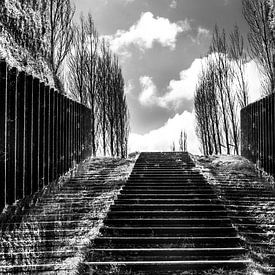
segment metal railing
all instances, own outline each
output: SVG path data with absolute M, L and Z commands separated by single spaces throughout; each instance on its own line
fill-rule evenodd
M 241 154 L 248 159 L 257 164 L 258 168 L 265 170 L 268 174 L 275 175 L 275 164 L 274 160 L 275 154 L 275 131 L 274 127 L 275 115 L 275 94 L 272 94 L 262 99 L 247 106 L 241 110 Z
M 74 163 L 78 163 L 91 154 L 91 150 L 90 146 L 91 142 L 90 128 L 91 130 L 90 109 L 83 105 L 70 99 L 42 82 L 38 79 L 21 71 L 20 73 L 15 67 L 9 67 L 5 61 L 0 61 L 0 211 L 6 205 L 10 205 L 16 201 L 34 193 L 55 180 L 71 168 Z

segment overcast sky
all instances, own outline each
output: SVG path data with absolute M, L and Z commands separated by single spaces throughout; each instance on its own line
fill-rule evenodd
M 241 0 L 74 0 L 77 11 L 76 17 L 81 13 L 91 12 L 100 35 L 109 39 L 111 48 L 119 57 L 125 78 L 128 103 L 131 119 L 130 151 L 138 150 L 140 151 L 169 150 L 174 140 L 177 148 L 179 136 L 181 129 L 186 130 L 188 135 L 188 150 L 194 153 L 199 153 L 199 144 L 195 134 L 195 121 L 193 111 L 193 96 L 197 78 L 208 50 L 214 24 L 218 24 L 222 28 L 229 32 L 233 28 L 234 24 L 238 24 L 242 33 L 246 35 L 248 28 L 242 16 Z M 247 66 L 247 73 L 252 100 L 258 97 L 259 85 L 255 63 L 251 61 Z

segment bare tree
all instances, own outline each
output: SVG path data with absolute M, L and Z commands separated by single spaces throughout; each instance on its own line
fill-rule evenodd
M 226 90 L 226 84 L 227 78 L 229 74 L 229 69 L 228 64 L 226 61 L 226 52 L 227 48 L 226 43 L 226 35 L 224 29 L 221 34 L 217 25 L 215 25 L 212 40 L 210 47 L 210 53 L 212 53 L 214 57 L 215 67 L 215 82 L 218 88 L 218 92 L 221 109 L 222 112 L 224 132 L 226 144 L 227 154 L 230 154 L 230 146 L 229 125 L 227 113 L 227 98 L 225 90 Z
M 86 104 L 88 103 L 87 92 L 86 90 L 87 86 L 86 84 L 87 80 L 86 62 L 87 52 L 87 48 L 86 37 L 87 35 L 83 16 L 81 16 L 80 21 L 80 25 L 75 29 L 75 33 L 74 37 L 72 50 L 70 54 L 68 59 L 69 75 L 70 90 L 71 94 L 75 96 L 81 103 Z
M 70 0 L 49 0 L 49 15 L 50 19 L 49 30 L 50 33 L 49 38 L 50 51 L 49 60 L 55 79 L 55 84 L 57 88 L 61 91 L 63 91 L 63 86 L 60 80 L 61 71 L 62 65 L 64 61 L 70 50 L 73 38 L 73 33 L 72 20 L 75 12 L 75 8 L 71 4 Z
M 97 93 L 98 79 L 97 72 L 99 57 L 98 53 L 99 51 L 99 42 L 98 33 L 95 27 L 94 22 L 90 13 L 89 12 L 86 27 L 86 35 L 88 42 L 88 46 L 85 66 L 87 71 L 87 93 L 88 93 L 91 111 L 91 124 L 92 146 L 92 153 L 95 157 L 97 148 L 96 141 L 98 129 L 97 118 L 98 114 L 97 109 Z
M 246 64 L 248 60 L 247 55 L 244 48 L 244 39 L 239 30 L 239 26 L 235 25 L 234 29 L 230 34 L 229 56 L 232 60 L 234 64 L 234 72 L 233 76 L 236 80 L 237 88 L 236 94 L 241 108 L 245 107 L 248 103 L 248 91 L 247 82 L 244 75 L 245 68 L 245 64 Z
M 269 8 L 268 4 L 266 0 L 242 0 L 243 10 L 243 14 L 250 28 L 250 31 L 248 35 L 248 39 L 250 47 L 250 55 L 252 59 L 258 60 L 261 70 L 268 80 L 263 83 L 263 87 L 266 94 L 270 94 L 274 91 L 275 83 L 275 73 L 273 63 L 274 41 L 272 35 L 272 31 L 269 24 Z
M 99 118 L 100 120 L 100 124 L 102 139 L 102 145 L 104 157 L 107 153 L 107 136 L 108 138 L 107 131 L 108 126 L 107 123 L 107 114 L 108 94 L 111 72 L 110 73 L 111 63 L 111 53 L 109 47 L 104 39 L 101 44 L 101 56 L 98 61 L 98 72 L 97 70 L 98 78 L 98 91 L 99 95 L 98 98 L 98 102 L 100 110 Z

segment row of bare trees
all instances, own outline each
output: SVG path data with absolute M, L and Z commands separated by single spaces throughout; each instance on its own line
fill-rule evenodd
M 47 17 L 49 17 L 48 36 L 49 53 L 48 60 L 54 76 L 55 85 L 61 92 L 65 92 L 69 91 L 74 98 L 80 102 L 88 106 L 91 110 L 91 120 L 92 152 L 94 156 L 98 153 L 106 155 L 126 157 L 127 153 L 127 148 L 129 129 L 129 117 L 126 100 L 124 92 L 124 81 L 117 57 L 112 54 L 107 43 L 100 40 L 91 15 L 89 14 L 86 20 L 82 16 L 78 25 L 73 25 L 73 18 L 75 13 L 75 9 L 70 0 L 49 0 L 46 4 Z
M 222 152 L 239 154 L 239 138 L 240 140 L 238 110 L 248 104 L 248 96 L 247 85 L 244 74 L 244 68 L 247 61 L 247 56 L 244 50 L 244 42 L 237 25 L 228 37 L 223 29 L 221 32 L 218 27 L 215 26 L 209 53 L 206 63 L 201 73 L 200 79 L 196 89 L 194 101 L 195 112 L 197 121 L 197 132 L 202 144 L 204 154 L 221 154 Z
M 240 140 L 240 126 L 239 111 L 248 104 L 248 88 L 245 75 L 245 68 L 248 61 L 252 59 L 256 61 L 263 76 L 262 86 L 264 95 L 274 92 L 275 75 L 273 58 L 274 48 L 274 41 L 270 24 L 270 7 L 267 0 L 243 0 L 243 14 L 249 26 L 248 43 L 249 49 L 245 48 L 244 38 L 241 34 L 237 25 L 229 35 L 215 26 L 209 51 L 206 63 L 203 68 L 196 89 L 194 101 L 195 112 L 197 123 L 197 133 L 202 145 L 202 149 L 205 155 L 218 154 L 224 153 L 231 154 L 239 154 Z
M 127 153 L 127 148 L 129 129 L 129 117 L 126 99 L 124 92 L 124 81 L 121 68 L 115 55 L 111 52 L 108 44 L 104 39 L 100 40 L 91 15 L 89 14 L 87 18 L 81 17 L 79 25 L 75 28 L 72 48 L 68 57 L 68 67 L 69 73 L 68 86 L 71 93 L 74 97 L 82 103 L 90 107 L 91 111 L 91 122 L 92 128 L 91 132 L 92 138 L 92 150 L 94 156 L 98 153 L 105 155 L 126 157 Z

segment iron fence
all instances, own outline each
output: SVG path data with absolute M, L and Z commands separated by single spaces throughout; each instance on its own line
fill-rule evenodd
M 247 106 L 241 110 L 241 154 L 248 159 L 255 163 L 260 168 L 272 175 L 275 174 L 274 160 L 275 154 L 274 138 L 275 138 L 274 132 L 275 108 L 274 102 L 275 98 L 275 94 L 274 93 L 262 99 Z
M 90 128 L 91 130 L 90 109 L 83 105 L 70 99 L 34 77 L 7 65 L 6 61 L 0 61 L 0 211 L 6 205 L 10 205 L 16 201 L 34 193 L 55 180 L 71 168 L 74 162 L 78 163 L 91 154 L 91 150 L 90 146 L 91 142 Z

